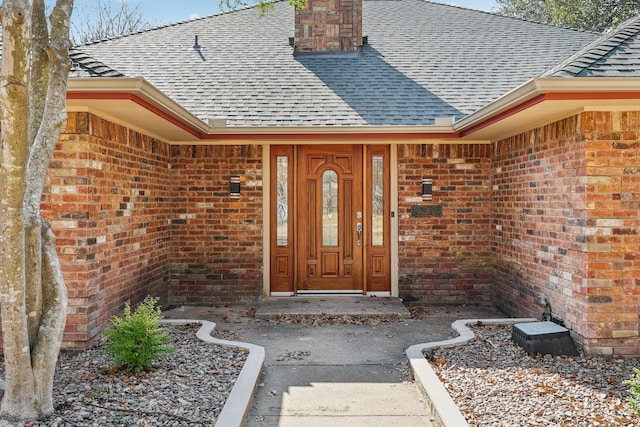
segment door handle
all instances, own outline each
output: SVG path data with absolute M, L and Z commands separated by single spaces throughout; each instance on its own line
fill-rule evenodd
M 357 222 L 356 226 L 357 236 L 357 245 L 360 246 L 361 246 L 362 240 L 362 234 L 363 226 L 361 222 Z

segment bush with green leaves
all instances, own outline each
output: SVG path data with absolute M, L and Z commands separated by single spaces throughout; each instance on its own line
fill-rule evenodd
M 159 359 L 164 355 L 175 350 L 170 346 L 166 345 L 170 338 L 165 329 L 160 326 L 161 312 L 160 307 L 156 305 L 159 299 L 147 296 L 132 314 L 129 300 L 125 304 L 124 311 L 121 316 L 113 316 L 105 332 L 108 342 L 104 349 L 106 353 L 114 358 L 116 365 L 130 371 L 137 372 L 148 369 L 154 361 Z
M 635 411 L 640 415 L 640 369 L 634 367 L 634 373 L 630 380 L 625 381 L 625 384 L 630 385 L 629 391 L 630 395 L 627 400 Z

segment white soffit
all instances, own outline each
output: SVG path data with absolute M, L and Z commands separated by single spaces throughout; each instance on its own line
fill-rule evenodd
M 636 78 L 541 78 L 532 80 L 517 88 L 478 111 L 466 117 L 454 125 L 454 129 L 461 133 L 463 139 L 480 139 L 497 140 L 585 111 L 640 111 L 640 79 Z
M 143 79 L 139 78 L 91 78 L 87 79 L 70 79 L 67 98 L 67 109 L 71 112 L 90 112 L 119 124 L 125 125 L 139 131 L 162 140 L 168 141 L 192 139 L 198 139 L 199 135 L 207 133 L 210 127 Z

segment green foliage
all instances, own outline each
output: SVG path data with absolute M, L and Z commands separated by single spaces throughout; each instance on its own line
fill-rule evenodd
M 640 13 L 640 0 L 497 0 L 498 8 L 496 12 L 503 15 L 519 17 L 524 19 L 566 27 L 601 32 L 608 31 L 630 18 Z
M 164 354 L 172 352 L 173 348 L 165 345 L 170 338 L 166 331 L 160 326 L 161 312 L 160 307 L 156 305 L 158 299 L 147 296 L 132 314 L 129 300 L 126 304 L 122 316 L 113 316 L 108 327 L 104 332 L 109 342 L 105 347 L 105 353 L 115 358 L 115 364 L 129 371 L 138 372 L 148 369 L 154 361 L 160 359 Z
M 225 11 L 232 10 L 236 10 L 253 6 L 258 10 L 261 16 L 274 9 L 275 4 L 280 0 L 246 0 L 248 1 L 240 0 L 219 0 L 219 9 Z M 288 4 L 298 10 L 304 9 L 306 4 L 306 0 L 288 0 Z
M 629 391 L 630 395 L 627 400 L 635 411 L 640 415 L 640 369 L 634 367 L 634 373 L 630 380 L 625 381 L 625 384 L 630 385 L 630 389 Z

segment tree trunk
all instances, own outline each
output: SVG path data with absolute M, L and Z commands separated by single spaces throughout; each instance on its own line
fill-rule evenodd
M 2 182 L 0 180 L 0 222 L 2 229 L 0 236 L 0 297 L 6 378 L 4 394 L 0 413 L 13 422 L 23 417 L 37 417 L 34 382 L 31 360 L 25 300 L 25 246 L 23 204 L 26 187 L 25 177 L 29 146 L 27 142 L 29 109 L 27 105 L 30 67 L 29 52 L 30 17 L 27 3 L 23 1 L 3 2 L 3 39 L 1 103 L 1 118 L 2 116 L 0 162 Z
M 5 390 L 0 407 L 0 421 L 20 423 L 51 413 L 53 409 L 53 379 L 66 319 L 67 296 L 61 268 L 55 249 L 55 236 L 41 218 L 40 203 L 47 171 L 61 127 L 66 118 L 65 105 L 69 64 L 68 57 L 69 43 L 68 30 L 73 0 L 58 0 L 50 17 L 51 35 L 46 24 L 43 0 L 4 0 L 0 10 L 2 17 L 2 64 L 0 82 L 0 301 L 6 379 Z

